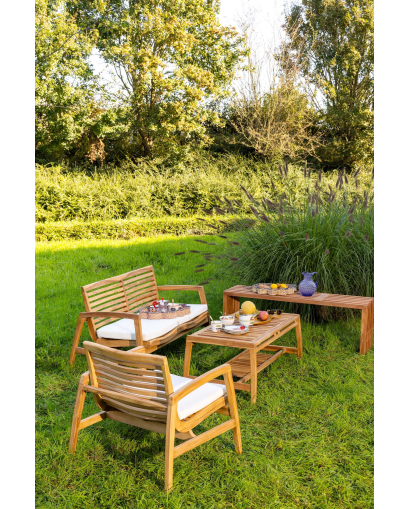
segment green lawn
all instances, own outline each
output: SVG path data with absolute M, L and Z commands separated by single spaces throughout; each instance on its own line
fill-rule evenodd
M 155 268 L 158 284 L 196 284 L 208 273 L 193 274 L 191 266 L 201 262 L 193 255 L 174 257 L 172 253 L 199 248 L 193 238 L 163 236 L 129 241 L 79 241 L 37 244 L 36 298 L 37 306 L 36 342 L 37 462 L 37 506 L 59 508 L 236 508 L 373 508 L 373 349 L 365 357 L 358 354 L 360 323 L 358 318 L 343 322 L 316 325 L 302 324 L 304 358 L 285 355 L 261 373 L 258 379 L 258 403 L 250 406 L 249 393 L 237 392 L 244 453 L 240 456 L 235 453 L 231 431 L 176 459 L 174 470 L 174 489 L 168 496 L 164 492 L 164 436 L 108 420 L 80 432 L 76 456 L 67 453 L 73 406 L 80 374 L 87 370 L 85 356 L 78 356 L 73 368 L 67 363 L 78 314 L 83 308 L 80 286 L 150 264 Z M 193 374 L 203 373 L 230 358 L 235 350 L 195 345 L 192 359 Z M 157 352 L 167 356 L 172 372 L 182 376 L 185 341 L 181 338 Z M 215 318 L 222 309 L 222 290 L 231 283 L 219 280 L 205 287 L 211 313 Z M 225 420 L 216 414 L 198 427 L 198 432 Z M 84 417 L 96 412 L 92 396 L 87 396 Z M 287 335 L 286 344 L 297 345 L 293 331 Z M 88 332 L 84 330 L 82 339 L 88 338 Z

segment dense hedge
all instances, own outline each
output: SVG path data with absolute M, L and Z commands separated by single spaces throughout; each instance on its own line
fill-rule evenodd
M 177 218 L 175 217 L 163 217 L 151 219 L 137 218 L 125 220 L 97 221 L 87 222 L 75 221 L 40 223 L 36 223 L 35 233 L 37 241 L 43 241 L 73 239 L 102 239 L 115 238 L 128 239 L 140 236 L 152 236 L 165 233 L 178 235 L 189 234 L 197 234 L 216 233 L 235 228 L 220 223 L 215 217 L 200 218 L 192 217 Z M 229 222 L 229 218 L 225 218 L 224 221 Z M 206 225 L 211 224 L 214 228 Z
M 268 162 L 257 161 L 237 155 L 226 154 L 217 158 L 203 155 L 177 166 L 168 166 L 160 162 L 144 162 L 137 165 L 130 162 L 123 163 L 121 167 L 99 170 L 93 169 L 69 168 L 60 166 L 48 167 L 36 166 L 36 222 L 67 221 L 97 221 L 141 217 L 150 218 L 167 216 L 186 217 L 196 214 L 202 214 L 201 209 L 209 209 L 219 205 L 218 197 L 239 201 L 242 212 L 249 212 L 249 205 L 240 187 L 245 186 L 258 199 L 263 197 L 270 198 L 272 192 L 271 179 L 278 190 L 285 190 L 283 180 L 277 168 Z M 305 183 L 303 168 L 289 167 L 290 188 L 286 187 L 287 191 L 291 191 L 294 199 L 304 196 Z M 347 192 L 351 193 L 360 192 L 370 181 L 370 171 L 362 170 L 358 178 L 358 191 L 353 184 Z M 334 186 L 337 180 L 337 172 L 330 172 L 323 176 L 323 184 Z

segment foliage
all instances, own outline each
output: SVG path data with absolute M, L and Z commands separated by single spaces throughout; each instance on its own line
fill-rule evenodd
M 151 0 L 35 0 L 36 44 L 36 162 L 43 163 L 68 161 L 74 163 L 88 161 L 97 166 L 133 159 L 165 157 L 177 163 L 202 146 L 215 145 L 215 150 L 238 151 L 274 161 L 320 160 L 326 168 L 345 167 L 349 169 L 359 164 L 371 164 L 373 157 L 373 0 L 302 0 L 291 8 L 286 19 L 287 42 L 267 51 L 261 64 L 257 64 L 247 47 L 251 43 L 231 28 L 222 26 L 218 21 L 219 1 Z M 112 72 L 112 79 L 106 80 L 95 73 L 90 63 L 90 56 L 93 49 L 105 60 Z M 246 56 L 250 57 L 246 72 L 241 74 L 238 95 L 229 101 L 232 84 Z M 269 74 L 267 88 L 261 85 L 267 70 Z
M 195 254 L 187 259 L 171 256 L 174 251 L 196 249 L 193 239 L 167 236 L 127 241 L 64 241 L 37 245 L 36 280 L 36 506 L 41 507 L 66 508 L 130 508 L 141 509 L 182 508 L 247 509 L 251 507 L 298 509 L 302 507 L 336 509 L 373 507 L 373 349 L 364 357 L 357 352 L 360 333 L 360 320 L 313 326 L 302 321 L 304 356 L 285 355 L 258 375 L 258 405 L 250 405 L 249 393 L 237 391 L 244 454 L 236 456 L 231 432 L 227 433 L 176 459 L 174 471 L 174 490 L 167 496 L 163 490 L 164 460 L 164 436 L 108 420 L 81 431 L 75 456 L 67 453 L 72 415 L 80 374 L 87 370 L 84 356 L 78 355 L 73 368 L 68 362 L 72 339 L 79 312 L 84 310 L 80 286 L 153 263 L 158 284 L 195 284 L 199 280 L 185 268 L 195 263 Z M 197 375 L 222 364 L 236 354 L 237 350 L 196 344 L 192 353 L 192 374 Z M 167 356 L 171 372 L 182 376 L 185 340 L 181 338 L 156 352 Z M 228 283 L 222 278 L 205 288 L 211 315 L 218 316 L 222 310 L 222 292 Z M 224 420 L 224 416 L 212 416 L 194 431 L 200 433 Z M 86 396 L 84 417 L 96 412 L 92 396 Z M 296 346 L 295 333 L 286 334 L 286 344 Z M 198 299 L 190 292 L 181 298 Z M 85 327 L 81 340 L 90 338 Z
M 326 141 L 323 148 L 317 152 L 322 161 L 330 166 L 343 166 L 350 167 L 359 162 L 369 163 L 373 160 L 374 90 L 374 0 L 302 0 L 292 5 L 286 19 L 285 27 L 289 35 L 289 51 L 297 51 L 299 60 L 299 52 L 301 48 L 302 71 L 305 78 L 316 90 L 319 96 L 323 98 L 321 127 Z M 296 29 L 297 37 L 293 37 Z
M 36 222 L 77 220 L 95 221 L 141 217 L 151 218 L 167 216 L 190 216 L 197 214 L 203 215 L 202 209 L 211 209 L 219 204 L 218 198 L 225 197 L 239 201 L 243 212 L 248 214 L 248 203 L 241 190 L 241 185 L 245 186 L 258 199 L 271 197 L 271 180 L 283 191 L 284 184 L 276 168 L 267 161 L 258 161 L 233 154 L 224 154 L 219 157 L 199 153 L 189 161 L 170 166 L 168 161 L 144 161 L 138 164 L 126 161 L 117 167 L 107 166 L 103 170 L 58 166 L 37 166 L 36 177 Z M 302 169 L 297 166 L 289 165 L 289 177 L 287 184 L 295 200 L 303 199 L 305 186 Z M 371 171 L 363 168 L 358 177 L 358 192 L 362 192 L 371 180 Z M 323 184 L 334 186 L 337 180 L 337 171 L 325 173 L 322 178 Z M 348 191 L 349 195 L 354 196 L 357 190 L 352 186 Z
M 302 49 L 297 47 L 295 40 L 297 34 L 293 34 L 293 51 L 291 56 L 288 51 L 287 46 L 283 43 L 277 48 L 266 50 L 263 55 L 262 64 L 258 64 L 255 56 L 251 53 L 248 58 L 247 74 L 243 77 L 240 89 L 231 101 L 230 110 L 228 114 L 229 122 L 238 134 L 234 138 L 234 142 L 242 144 L 253 149 L 255 153 L 274 161 L 280 161 L 286 158 L 294 161 L 304 159 L 309 156 L 315 157 L 317 147 L 320 145 L 320 134 L 316 128 L 317 116 L 312 104 L 301 83 L 301 59 Z M 266 79 L 265 75 L 266 67 L 270 68 Z M 252 41 L 252 37 L 248 34 L 248 41 Z M 247 43 L 252 48 L 252 42 Z
M 65 221 L 41 223 L 37 223 L 35 229 L 36 241 L 44 241 L 74 239 L 130 239 L 135 237 L 154 236 L 161 234 L 188 235 L 186 234 L 194 235 L 215 233 L 215 231 L 222 232 L 235 228 L 233 224 L 231 227 L 219 223 L 215 218 L 181 217 L 165 216 L 167 217 L 139 218 L 84 222 L 85 221 Z
M 35 13 L 36 35 L 35 41 L 36 73 L 35 80 L 36 110 L 36 155 L 38 159 L 58 161 L 71 152 L 80 157 L 86 154 L 97 137 L 97 132 L 102 129 L 101 123 L 109 123 L 110 118 L 94 100 L 94 93 L 97 88 L 97 83 L 87 59 L 96 41 L 96 30 L 85 31 L 80 29 L 76 22 L 76 16 L 68 13 L 63 0 L 35 0 Z
M 284 158 L 295 160 L 315 154 L 315 150 L 320 142 L 317 133 L 311 134 L 310 131 L 314 125 L 315 114 L 309 104 L 307 97 L 300 92 L 295 85 L 288 82 L 277 85 L 268 92 L 262 94 L 255 88 L 249 91 L 243 92 L 233 102 L 233 114 L 230 121 L 239 135 L 234 138 L 235 142 L 243 144 L 254 149 L 256 153 L 275 161 L 280 161 Z
M 113 66 L 119 80 L 118 104 L 123 108 L 129 136 L 139 144 L 145 157 L 153 158 L 158 155 L 178 154 L 191 145 L 197 146 L 208 143 L 206 124 L 219 124 L 220 120 L 216 112 L 207 106 L 207 102 L 225 97 L 229 86 L 234 77 L 239 63 L 245 52 L 242 41 L 234 29 L 221 26 L 218 20 L 219 1 L 204 2 L 200 0 L 132 0 L 128 2 L 121 0 L 109 0 L 89 5 L 89 10 L 82 14 L 82 22 L 97 27 L 99 35 L 97 46 L 106 62 Z
M 252 220 L 238 212 L 231 200 L 226 200 L 225 207 L 216 209 L 217 214 L 237 214 L 237 232 L 229 237 L 225 250 L 212 251 L 211 255 L 201 255 L 216 267 L 214 277 L 218 278 L 219 273 L 230 273 L 232 284 L 254 284 L 259 282 L 284 283 L 300 283 L 303 271 L 318 272 L 320 280 L 318 289 L 323 292 L 349 295 L 372 296 L 374 292 L 374 223 L 373 186 L 369 185 L 363 192 L 358 192 L 353 179 L 348 180 L 344 172 L 340 172 L 335 188 L 324 184 L 320 174 L 316 180 L 306 173 L 305 182 L 305 199 L 295 200 L 292 191 L 292 176 L 285 167 L 281 170 L 283 187 L 273 186 L 270 198 L 255 199 L 249 191 L 245 191 L 252 204 L 250 208 L 253 214 Z M 304 306 L 299 311 L 303 317 L 340 315 L 341 311 L 335 308 L 329 308 Z

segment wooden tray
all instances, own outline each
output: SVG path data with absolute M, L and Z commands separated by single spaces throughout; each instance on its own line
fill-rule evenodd
M 255 317 L 257 316 L 259 312 L 258 312 L 254 314 L 255 318 L 255 320 L 253 324 L 251 325 L 257 325 L 269 323 L 273 318 L 276 315 L 269 315 L 269 317 L 267 320 L 263 321 L 261 321 L 257 318 Z M 239 319 L 240 312 L 239 311 L 235 313 L 236 318 Z M 276 316 L 278 316 L 277 314 Z
M 254 321 L 253 325 L 256 325 L 265 324 L 271 321 L 275 315 L 269 315 L 269 317 L 268 319 L 264 321 L 260 321 L 259 319 L 255 317 L 255 321 Z

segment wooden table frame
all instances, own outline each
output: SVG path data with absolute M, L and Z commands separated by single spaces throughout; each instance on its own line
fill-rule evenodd
M 298 292 L 291 295 L 263 295 L 254 293 L 251 286 L 238 285 L 223 291 L 223 314 L 232 314 L 236 312 L 240 309 L 240 299 L 267 300 L 326 306 L 356 309 L 361 309 L 361 325 L 360 348 L 360 354 L 364 355 L 372 347 L 373 341 L 374 305 L 374 297 L 365 297 L 320 293 L 316 293 L 310 297 L 304 297 Z
M 302 336 L 299 315 L 285 313 L 273 319 L 265 325 L 252 326 L 250 332 L 241 336 L 229 335 L 223 332 L 212 332 L 209 326 L 186 337 L 186 344 L 183 376 L 189 378 L 197 378 L 189 375 L 192 350 L 195 343 L 216 345 L 244 349 L 244 351 L 225 363 L 231 365 L 232 374 L 240 379 L 234 383 L 235 389 L 249 391 L 251 392 L 251 403 L 256 403 L 257 393 L 257 374 L 285 353 L 298 355 L 302 359 Z M 296 329 L 297 347 L 280 346 L 270 344 L 275 341 L 294 328 Z M 275 352 L 273 355 L 258 353 L 262 351 Z M 222 380 L 212 380 L 212 383 L 223 384 Z M 245 383 L 250 380 L 250 384 Z

